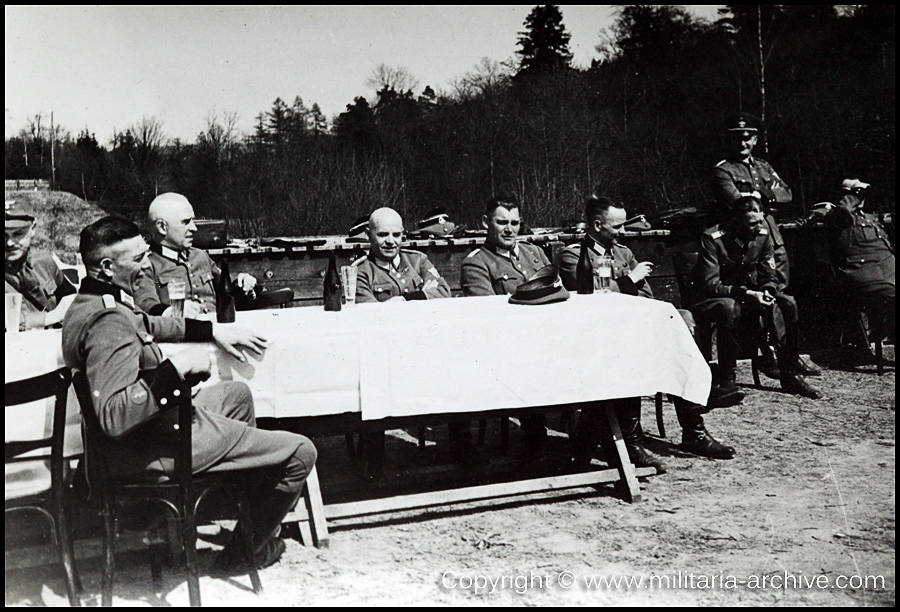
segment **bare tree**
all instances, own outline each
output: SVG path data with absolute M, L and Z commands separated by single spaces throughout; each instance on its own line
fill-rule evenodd
M 418 87 L 419 81 L 406 67 L 400 66 L 395 67 L 382 63 L 375 67 L 365 84 L 377 91 L 392 89 L 397 92 L 401 92 L 412 91 Z

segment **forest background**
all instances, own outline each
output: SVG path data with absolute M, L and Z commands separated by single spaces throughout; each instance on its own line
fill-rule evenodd
M 594 190 L 623 199 L 632 211 L 656 219 L 668 212 L 711 203 L 711 168 L 725 156 L 725 129 L 741 110 L 761 116 L 765 126 L 755 153 L 770 162 L 792 187 L 801 209 L 832 198 L 842 178 L 856 177 L 873 184 L 872 209 L 894 211 L 895 109 L 895 5 L 736 5 L 724 7 L 712 23 L 673 5 L 622 5 L 612 26 L 598 35 L 595 61 L 586 69 L 574 68 L 560 8 L 545 4 L 532 9 L 519 33 L 517 57 L 501 63 L 488 57 L 442 92 L 421 84 L 405 67 L 381 64 L 372 70 L 375 97 L 358 96 L 331 121 L 299 92 L 290 104 L 280 98 L 257 116 L 252 134 L 238 131 L 236 113 L 210 111 L 192 143 L 167 137 L 161 121 L 147 115 L 103 143 L 87 128 L 75 136 L 43 114 L 33 116 L 16 136 L 5 139 L 5 179 L 46 179 L 54 189 L 71 192 L 108 210 L 140 221 L 155 194 L 173 190 L 187 195 L 199 217 L 227 219 L 231 236 L 343 234 L 358 216 L 389 205 L 406 217 L 408 229 L 430 209 L 442 206 L 457 223 L 478 224 L 485 200 L 499 192 L 517 195 L 529 226 L 558 226 L 577 219 L 583 197 Z

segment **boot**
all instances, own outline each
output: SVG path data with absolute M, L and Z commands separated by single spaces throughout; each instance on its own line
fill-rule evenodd
M 798 359 L 797 369 L 799 374 L 806 376 L 821 376 L 821 369 L 809 360 L 805 360 L 801 355 Z
M 622 435 L 630 460 L 636 468 L 643 467 L 651 467 L 655 469 L 659 475 L 667 472 L 666 467 L 660 458 L 649 452 L 643 445 L 643 432 L 640 421 L 640 398 L 629 398 L 617 401 L 617 415 Z M 608 452 L 612 452 L 611 448 Z
M 736 451 L 733 447 L 720 443 L 712 437 L 705 427 L 701 426 L 692 430 L 683 430 L 682 441 L 680 448 L 687 452 L 705 457 L 717 459 L 732 459 Z
M 213 576 L 226 576 L 245 573 L 251 568 L 245 554 L 243 530 L 252 529 L 254 540 L 254 556 L 257 569 L 262 569 L 272 565 L 280 559 L 286 548 L 284 541 L 279 537 L 281 522 L 290 510 L 296 505 L 300 493 L 285 492 L 276 489 L 250 500 L 250 526 L 243 518 L 237 525 L 228 543 L 215 560 L 210 572 Z
M 682 441 L 681 448 L 686 451 L 701 456 L 719 459 L 731 459 L 734 455 L 736 449 L 720 443 L 713 438 L 705 428 L 702 415 L 703 407 L 689 402 L 681 398 L 675 397 L 674 401 L 677 419 L 682 428 Z
M 729 392 L 739 391 L 736 382 L 736 371 L 735 367 L 725 367 L 720 362 L 719 373 L 719 382 L 718 387 L 725 392 Z
M 595 450 L 599 444 L 605 452 L 612 442 L 612 438 L 603 402 L 595 402 L 582 408 L 571 439 L 571 446 L 573 458 L 573 467 L 578 468 L 586 468 L 590 466 Z
M 730 390 L 724 388 L 720 386 L 715 385 L 711 387 L 707 408 L 710 410 L 716 408 L 720 408 L 732 406 L 740 404 L 745 397 L 745 393 L 737 389 L 736 387 Z
M 760 356 L 757 363 L 759 371 L 769 378 L 776 380 L 780 380 L 780 371 L 774 348 L 766 343 L 760 346 Z
M 779 352 L 779 361 L 781 365 L 781 385 L 783 390 L 788 393 L 800 395 L 812 399 L 818 399 L 822 397 L 819 391 L 807 383 L 801 374 L 800 360 L 797 335 L 793 333 L 788 335 L 786 342 Z
M 804 378 L 800 374 L 792 373 L 787 373 L 782 375 L 781 380 L 781 385 L 783 390 L 788 393 L 800 395 L 812 399 L 820 399 L 823 394 L 806 382 Z

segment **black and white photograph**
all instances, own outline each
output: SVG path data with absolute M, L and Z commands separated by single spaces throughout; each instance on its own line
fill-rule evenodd
M 5 605 L 10 606 L 386 607 L 391 606 L 893 606 L 895 602 L 895 5 L 5 5 Z

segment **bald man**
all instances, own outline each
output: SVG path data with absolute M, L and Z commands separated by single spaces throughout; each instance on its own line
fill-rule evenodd
M 451 292 L 448 284 L 423 253 L 400 248 L 404 230 L 402 218 L 394 209 L 384 207 L 376 210 L 369 216 L 368 233 L 371 252 L 352 263 L 357 270 L 356 303 L 383 302 L 396 298 L 402 298 L 406 300 L 445 298 L 450 296 Z M 383 474 L 384 444 L 384 431 L 366 431 L 364 438 L 365 464 L 363 468 L 365 480 L 379 479 Z M 459 423 L 450 425 L 450 436 L 454 459 L 461 461 L 471 460 L 474 456 L 469 443 L 469 423 Z
M 157 196 L 150 205 L 148 215 L 152 240 L 149 259 L 152 269 L 138 279 L 134 292 L 136 306 L 151 315 L 174 316 L 169 296 L 169 283 L 175 279 L 185 283 L 185 299 L 183 317 L 214 320 L 216 313 L 215 286 L 222 273 L 205 251 L 193 248 L 193 236 L 197 229 L 194 219 L 194 211 L 188 199 L 182 195 L 169 192 Z M 236 283 L 247 295 L 253 295 L 257 280 L 249 274 L 240 273 Z
M 404 230 L 402 218 L 395 210 L 386 207 L 375 210 L 370 216 L 368 232 L 371 252 L 353 263 L 357 270 L 356 303 L 373 302 L 383 302 L 399 296 L 407 300 L 450 297 L 451 292 L 448 284 L 423 253 L 400 248 Z

